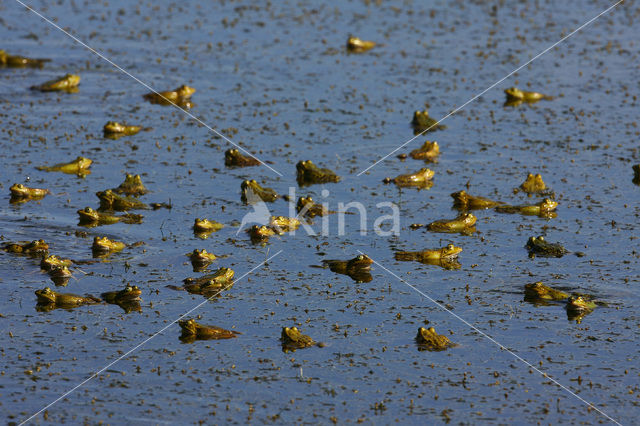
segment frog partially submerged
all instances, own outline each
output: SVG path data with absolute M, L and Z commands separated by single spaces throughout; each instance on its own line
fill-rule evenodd
M 104 255 L 121 251 L 128 246 L 124 243 L 116 240 L 112 240 L 105 236 L 101 237 L 95 236 L 93 242 L 92 246 L 92 250 L 94 257 L 99 257 Z
M 116 194 L 113 190 L 107 189 L 108 190 L 96 192 L 96 196 L 99 198 L 100 204 L 99 210 L 114 211 L 125 211 L 135 209 L 149 209 L 150 207 L 146 204 L 133 197 L 123 196 Z
M 439 351 L 445 350 L 450 347 L 455 346 L 446 336 L 437 334 L 434 327 L 424 328 L 426 327 L 420 327 L 416 336 L 416 341 L 418 345 L 420 350 Z
M 194 234 L 205 240 L 211 233 L 216 232 L 223 228 L 224 224 L 217 222 L 213 220 L 196 218 L 194 222 L 193 228 Z
M 519 189 L 528 194 L 539 193 L 545 192 L 548 189 L 542 178 L 540 174 L 533 175 L 532 173 L 528 173 L 526 180 L 520 185 Z
M 138 134 L 143 127 L 136 125 L 128 125 L 113 121 L 109 121 L 104 125 L 103 129 L 104 137 L 112 139 L 117 139 L 123 136 L 128 136 Z
M 297 181 L 300 186 L 323 183 L 338 183 L 342 178 L 329 169 L 325 168 L 320 168 L 314 164 L 311 160 L 304 160 L 306 161 L 301 161 L 296 164 L 297 176 Z
M 530 257 L 535 257 L 536 255 L 544 257 L 555 257 L 559 258 L 570 252 L 564 248 L 561 244 L 557 243 L 550 243 L 545 240 L 543 236 L 539 236 L 537 237 L 530 237 L 527 242 L 525 246 L 528 249 Z
M 252 156 L 243 155 L 239 150 L 234 148 L 235 149 L 230 149 L 225 152 L 225 166 L 230 167 L 244 167 L 257 166 L 261 164 L 260 160 Z
M 439 249 L 430 249 L 419 251 L 397 251 L 395 254 L 395 259 L 402 261 L 415 261 L 430 264 L 436 264 L 443 260 L 452 260 L 457 258 L 462 249 L 462 248 L 449 243 L 448 245 Z
M 299 228 L 301 224 L 300 220 L 294 217 L 278 216 L 271 216 L 268 226 L 276 232 L 277 234 L 282 235 L 282 234 L 294 231 Z
M 476 196 L 469 195 L 466 191 L 462 190 L 450 194 L 454 200 L 453 207 L 460 210 L 466 210 L 487 209 L 502 205 L 505 203 L 498 201 L 494 201 L 484 197 Z
M 67 163 L 62 163 L 56 164 L 52 166 L 40 166 L 35 168 L 38 170 L 50 172 L 60 172 L 68 174 L 75 174 L 80 177 L 84 177 L 92 172 L 89 169 L 93 161 L 90 159 L 80 156 L 79 156 L 74 160 Z
M 22 184 L 16 183 L 10 187 L 11 199 L 12 201 L 21 200 L 35 200 L 40 199 L 50 193 L 49 189 L 31 188 L 27 187 Z
M 113 304 L 125 304 L 137 302 L 141 301 L 140 297 L 142 293 L 139 287 L 135 286 L 127 285 L 124 289 L 116 291 L 111 291 L 102 293 L 101 296 L 106 303 Z
M 0 66 L 4 66 L 14 68 L 22 68 L 27 67 L 38 68 L 42 68 L 45 63 L 50 61 L 50 59 L 37 59 L 25 57 L 17 55 L 12 55 L 8 54 L 5 50 L 0 50 Z
M 471 234 L 475 232 L 475 225 L 477 218 L 471 213 L 463 213 L 453 219 L 449 220 L 441 220 L 435 221 L 427 225 L 427 230 L 435 232 L 453 233 L 458 232 L 466 234 Z
M 510 87 L 512 88 L 505 89 L 506 99 L 506 105 L 509 106 L 511 105 L 516 106 L 520 104 L 521 102 L 534 103 L 544 99 L 549 100 L 554 99 L 550 96 L 548 96 L 541 93 L 529 91 L 524 91 L 519 89 L 515 87 Z
M 194 272 L 203 272 L 207 266 L 211 264 L 217 257 L 215 254 L 207 252 L 206 249 L 199 250 L 195 249 L 191 252 L 186 254 L 191 261 L 192 267 Z
M 423 111 L 418 110 L 414 112 L 413 118 L 411 123 L 416 133 L 421 133 L 427 131 L 433 131 L 447 128 L 446 126 L 438 123 L 438 121 L 430 117 L 427 108 Z
M 347 275 L 355 281 L 358 282 L 370 282 L 372 278 L 370 271 L 371 264 L 373 264 L 373 260 L 365 254 L 361 254 L 350 260 L 323 260 L 323 264 L 333 272 Z
M 566 306 L 567 315 L 569 322 L 574 320 L 578 323 L 581 323 L 583 317 L 587 315 L 593 311 L 598 305 L 586 296 L 582 295 L 573 295 L 568 298 Z
M 137 224 L 142 223 L 143 216 L 129 213 L 119 216 L 97 211 L 90 207 L 86 207 L 77 211 L 79 218 L 79 225 L 90 227 L 97 227 L 95 226 L 114 224 L 120 222 L 131 224 Z
M 10 253 L 19 254 L 23 254 L 36 257 L 42 256 L 43 257 L 48 254 L 49 246 L 44 240 L 40 239 L 40 240 L 27 241 L 23 241 L 3 244 L 2 249 Z
M 400 175 L 392 179 L 391 178 L 387 178 L 382 181 L 385 183 L 389 183 L 393 182 L 399 187 L 415 187 L 419 189 L 430 189 L 433 185 L 432 179 L 434 176 L 434 171 L 427 168 L 422 168 L 414 173 Z
M 283 352 L 294 351 L 297 349 L 301 349 L 309 347 L 315 345 L 316 343 L 312 338 L 308 336 L 303 334 L 295 327 L 283 327 L 281 335 L 281 339 L 282 347 Z
M 102 300 L 91 295 L 81 296 L 69 293 L 58 293 L 52 290 L 48 287 L 43 288 L 45 289 L 35 291 L 38 305 L 48 305 L 52 308 L 59 308 L 68 309 L 83 305 L 101 303 Z
M 37 90 L 45 92 L 56 91 L 64 91 L 68 93 L 74 93 L 78 91 L 77 87 L 80 82 L 80 76 L 72 74 L 66 74 L 66 75 L 57 79 L 51 80 L 39 85 L 31 86 L 31 90 Z
M 323 216 L 336 212 L 328 210 L 324 205 L 320 204 L 314 202 L 311 196 L 305 197 L 300 197 L 297 202 L 296 206 L 296 210 L 299 216 L 302 216 L 312 218 L 316 216 Z
M 177 321 L 182 332 L 180 340 L 186 343 L 191 343 L 196 340 L 228 339 L 237 337 L 240 333 L 236 331 L 223 329 L 219 327 L 200 324 L 193 319 Z
M 524 288 L 525 292 L 525 300 L 528 301 L 549 300 L 552 301 L 561 301 L 565 300 L 569 298 L 569 294 L 564 292 L 560 290 L 554 289 L 550 287 L 545 285 L 541 282 L 536 282 L 534 283 L 526 284 Z
M 264 243 L 272 236 L 277 234 L 275 230 L 268 226 L 264 225 L 260 226 L 261 225 L 254 225 L 247 230 L 251 240 L 254 244 L 260 243 Z
M 221 292 L 233 286 L 233 279 L 235 272 L 229 268 L 222 267 L 212 274 L 208 274 L 198 278 L 186 278 L 183 282 L 183 289 L 193 294 L 200 294 L 206 297 L 211 297 L 217 295 Z
M 165 105 L 165 106 L 174 104 L 182 108 L 189 109 L 192 105 L 190 101 L 191 96 L 195 93 L 196 89 L 186 85 L 182 85 L 173 91 L 153 92 L 143 95 L 144 99 L 153 104 Z
M 141 181 L 140 175 L 132 175 L 127 172 L 124 182 L 119 185 L 118 187 L 113 189 L 113 192 L 120 194 L 124 194 L 130 196 L 138 196 L 146 194 L 148 191 Z
M 420 160 L 424 160 L 426 162 L 436 162 L 438 157 L 440 153 L 439 146 L 437 142 L 425 141 L 421 147 L 411 151 L 409 155 L 414 159 Z
M 72 261 L 69 259 L 62 259 L 55 255 L 49 255 L 42 258 L 40 265 L 41 269 L 47 271 L 54 269 L 52 268 L 60 267 L 64 266 L 69 267 L 72 265 Z
M 256 180 L 244 180 L 241 184 L 241 201 L 246 204 L 253 204 L 260 201 L 269 202 L 274 202 L 279 196 L 273 189 L 269 188 L 262 187 Z
M 367 51 L 373 48 L 376 44 L 375 42 L 362 40 L 357 37 L 350 36 L 347 41 L 346 47 L 348 52 L 353 53 L 362 53 Z
M 500 205 L 495 208 L 496 211 L 502 213 L 511 213 L 509 214 L 519 213 L 525 215 L 534 215 L 542 217 L 555 217 L 557 214 L 553 211 L 559 206 L 557 202 L 546 197 L 545 199 L 536 204 L 528 205 L 519 205 L 515 206 L 507 205 Z

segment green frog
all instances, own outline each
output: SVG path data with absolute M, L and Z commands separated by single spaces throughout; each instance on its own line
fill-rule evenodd
M 393 182 L 399 187 L 415 187 L 419 189 L 430 189 L 433 185 L 432 179 L 434 176 L 434 171 L 427 168 L 422 168 L 414 173 L 400 175 L 392 179 L 387 178 L 382 182 L 389 183 Z
M 31 256 L 45 256 L 48 254 L 49 246 L 44 240 L 40 239 L 40 240 L 27 241 L 23 241 L 12 243 L 5 243 L 2 247 L 6 252 L 17 254 L 23 254 Z
M 528 205 L 519 205 L 515 206 L 507 205 L 500 205 L 495 208 L 496 211 L 502 213 L 519 213 L 525 215 L 535 215 L 543 217 L 555 217 L 554 210 L 559 206 L 557 202 L 546 197 L 545 199 L 536 204 Z
M 194 251 L 186 254 L 190 259 L 193 265 L 201 266 L 210 264 L 213 261 L 217 259 L 217 257 L 215 254 L 207 252 L 206 249 L 199 250 L 194 248 Z
M 361 254 L 347 261 L 341 260 L 323 260 L 323 264 L 333 272 L 341 274 L 347 275 L 355 281 L 358 282 L 369 282 L 373 279 L 370 273 L 370 268 L 373 263 L 373 260 L 365 254 Z
M 38 305 L 52 305 L 56 308 L 61 308 L 68 309 L 82 305 L 102 303 L 102 300 L 91 295 L 85 296 L 81 296 L 69 293 L 59 293 L 52 290 L 48 287 L 43 288 L 45 289 L 35 291 Z
M 273 189 L 269 188 L 265 188 L 260 185 L 256 180 L 246 180 L 241 183 L 241 201 L 246 204 L 252 204 L 261 200 L 265 202 L 274 202 L 279 196 Z
M 79 225 L 91 227 L 113 224 L 120 222 L 131 224 L 137 224 L 142 223 L 143 216 L 129 213 L 124 215 L 118 216 L 97 211 L 89 207 L 86 207 L 77 211 L 79 218 Z
M 395 254 L 395 259 L 402 261 L 417 261 L 423 263 L 433 264 L 434 262 L 438 262 L 442 260 L 449 260 L 456 259 L 462 250 L 463 249 L 452 244 L 448 244 L 448 245 L 439 249 L 429 249 L 421 251 L 397 251 Z
M 217 232 L 224 227 L 224 224 L 217 222 L 213 220 L 196 218 L 194 222 L 193 229 L 194 233 L 199 234 L 209 234 L 213 232 Z
M 324 205 L 318 204 L 314 202 L 311 196 L 305 197 L 300 197 L 297 202 L 296 209 L 298 214 L 307 217 L 312 218 L 318 216 L 324 216 L 335 212 L 328 210 Z
M 124 194 L 128 196 L 138 196 L 146 194 L 148 191 L 141 181 L 140 175 L 132 175 L 127 172 L 124 182 L 119 185 L 118 187 L 113 189 L 113 192 L 120 194 Z
M 181 320 L 177 322 L 181 328 L 182 333 L 180 339 L 186 343 L 191 343 L 196 340 L 208 340 L 227 339 L 234 338 L 241 334 L 239 332 L 231 330 L 227 330 L 219 327 L 200 324 L 193 319 L 189 319 L 187 320 Z
M 279 235 L 290 232 L 294 231 L 299 228 L 301 224 L 300 220 L 294 217 L 278 216 L 271 216 L 268 226 L 272 229 Z
M 10 55 L 4 50 L 0 50 L 0 66 L 4 66 L 14 68 L 22 68 L 27 67 L 38 68 L 42 68 L 45 63 L 50 61 L 50 59 L 36 59 L 15 55 Z
M 27 187 L 22 184 L 16 183 L 10 187 L 11 199 L 40 199 L 50 193 L 49 189 L 31 188 Z
M 123 290 L 105 292 L 101 294 L 102 299 L 107 303 L 112 304 L 126 304 L 141 301 L 140 297 L 142 293 L 139 287 L 135 286 L 127 285 Z
M 525 246 L 528 249 L 530 257 L 535 257 L 536 255 L 544 257 L 555 257 L 559 258 L 570 252 L 564 248 L 561 244 L 557 243 L 550 243 L 545 240 L 543 236 L 539 236 L 537 237 L 530 237 L 527 242 Z
M 314 164 L 310 159 L 305 161 L 301 161 L 296 164 L 297 176 L 297 181 L 300 186 L 305 186 L 313 184 L 326 183 L 338 183 L 342 178 L 329 169 L 325 168 L 320 168 Z
M 575 320 L 579 324 L 585 316 L 589 314 L 596 308 L 597 304 L 584 295 L 573 295 L 568 298 L 566 306 L 567 316 L 568 320 L 571 321 Z
M 64 91 L 68 93 L 74 93 L 78 91 L 78 86 L 80 82 L 80 76 L 73 74 L 66 74 L 66 75 L 57 79 L 51 80 L 39 85 L 35 85 L 30 88 L 33 90 L 38 90 L 43 92 L 58 91 Z
M 263 243 L 267 241 L 271 236 L 276 235 L 276 231 L 270 227 L 265 225 L 260 226 L 258 225 L 254 225 L 247 230 L 247 231 L 253 243 Z
M 348 52 L 353 53 L 362 53 L 372 49 L 376 44 L 375 42 L 362 40 L 357 37 L 349 36 L 346 46 Z
M 434 327 L 429 327 L 428 329 L 420 326 L 416 337 L 416 341 L 420 349 L 432 351 L 440 351 L 445 350 L 450 347 L 455 345 L 445 336 L 437 334 Z
M 530 194 L 543 192 L 547 190 L 547 187 L 540 174 L 533 175 L 532 173 L 528 173 L 526 180 L 521 184 L 519 188 L 526 193 Z
M 73 275 L 72 274 L 70 270 L 67 266 L 63 265 L 56 265 L 58 266 L 53 266 L 48 272 L 48 273 L 53 280 L 54 278 L 54 282 L 58 279 L 62 279 L 69 278 Z
M 146 204 L 132 197 L 118 195 L 114 191 L 107 189 L 108 190 L 96 192 L 96 196 L 99 198 L 100 204 L 99 210 L 116 211 L 125 211 L 133 209 L 149 209 L 150 207 Z
M 463 213 L 453 219 L 449 220 L 441 220 L 435 221 L 427 225 L 427 229 L 430 231 L 437 232 L 452 233 L 459 232 L 467 234 L 472 234 L 475 230 L 475 225 L 477 218 L 471 213 Z
M 64 266 L 69 267 L 72 265 L 72 261 L 69 259 L 62 259 L 55 255 L 50 255 L 43 257 L 41 261 L 40 266 L 42 270 L 48 271 L 54 268 Z
M 454 200 L 453 207 L 460 210 L 467 210 L 488 209 L 505 204 L 499 201 L 494 201 L 484 197 L 476 196 L 469 195 L 466 191 L 462 190 L 450 194 Z
M 312 338 L 308 336 L 301 333 L 296 326 L 292 327 L 283 327 L 281 335 L 282 348 L 283 352 L 292 351 L 309 347 L 315 345 L 316 343 Z
M 89 169 L 93 161 L 90 159 L 83 157 L 79 156 L 74 160 L 67 163 L 62 163 L 56 164 L 52 166 L 40 166 L 35 168 L 38 170 L 50 172 L 60 172 L 68 174 L 75 174 L 80 177 L 84 177 L 92 172 Z
M 427 131 L 433 131 L 447 128 L 446 126 L 438 123 L 438 121 L 430 117 L 427 108 L 423 111 L 418 110 L 414 112 L 413 118 L 411 123 L 413 127 L 415 132 L 420 133 Z
M 230 167 L 244 167 L 257 166 L 262 163 L 256 158 L 252 156 L 248 156 L 244 155 L 237 149 L 230 149 L 225 152 L 225 166 Z
M 222 267 L 212 274 L 208 274 L 198 278 L 187 278 L 182 282 L 184 283 L 183 288 L 193 294 L 200 294 L 209 297 L 216 295 L 225 290 L 232 287 L 233 283 L 233 279 L 235 272 L 229 268 Z
M 127 136 L 134 135 L 138 133 L 142 130 L 142 127 L 137 125 L 128 125 L 113 121 L 109 121 L 104 125 L 103 132 L 105 137 L 112 139 L 117 139 L 123 136 Z
M 525 290 L 525 300 L 544 300 L 561 301 L 566 300 L 570 295 L 560 290 L 557 290 L 545 285 L 541 282 L 536 282 L 534 283 L 526 284 L 524 288 Z
M 521 102 L 534 103 L 542 99 L 550 100 L 554 98 L 537 92 L 528 91 L 524 91 L 519 89 L 515 87 L 510 87 L 512 88 L 505 89 L 506 99 L 507 102 Z
M 409 155 L 414 159 L 420 160 L 424 160 L 426 162 L 436 162 L 438 157 L 440 153 L 439 144 L 434 141 L 425 141 L 421 147 L 411 151 Z
M 121 241 L 112 240 L 105 236 L 101 237 L 95 236 L 93 242 L 92 247 L 92 251 L 94 255 L 100 255 L 122 251 L 127 245 Z
M 153 104 L 165 105 L 165 106 L 174 104 L 182 108 L 189 109 L 192 105 L 190 101 L 191 96 L 195 93 L 196 89 L 186 85 L 182 85 L 175 90 L 160 92 L 152 92 L 144 95 L 143 98 Z

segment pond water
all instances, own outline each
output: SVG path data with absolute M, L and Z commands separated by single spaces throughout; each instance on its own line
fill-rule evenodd
M 52 59 L 41 69 L 0 69 L 1 120 L 0 231 L 4 241 L 47 240 L 51 253 L 75 260 L 72 279 L 57 291 L 96 295 L 132 284 L 142 289 L 141 311 L 126 313 L 116 305 L 102 304 L 37 312 L 34 291 L 53 284 L 34 259 L 0 252 L 0 319 L 3 341 L 0 351 L 0 419 L 19 424 L 143 342 L 137 349 L 33 418 L 32 423 L 337 422 L 572 423 L 635 422 L 640 411 L 640 353 L 638 193 L 631 166 L 640 162 L 637 96 L 640 88 L 636 3 L 625 2 L 444 121 L 447 129 L 423 135 L 363 174 L 359 173 L 412 137 L 412 112 L 428 107 L 431 117 L 441 118 L 612 4 L 599 1 L 444 2 L 374 1 L 317 2 L 114 2 L 33 2 L 34 8 L 155 90 L 171 90 L 185 83 L 196 88 L 191 114 L 263 160 L 270 167 L 226 168 L 223 153 L 233 146 L 178 109 L 144 102 L 148 90 L 13 0 L 0 4 L 0 34 L 8 53 Z M 252 178 L 282 194 L 310 195 L 337 211 L 339 203 L 360 202 L 367 210 L 364 233 L 359 215 L 346 215 L 343 233 L 337 215 L 328 216 L 328 232 L 321 233 L 322 219 L 314 219 L 315 236 L 301 230 L 255 245 L 237 225 L 253 209 L 240 201 L 240 182 Z M 480 210 L 474 235 L 433 233 L 410 225 L 456 216 L 449 193 L 461 190 L 518 205 L 541 199 L 514 192 L 529 172 L 541 174 L 558 201 L 557 218 L 544 218 Z M 238 278 L 234 286 L 196 309 L 188 317 L 243 333 L 233 340 L 182 342 L 176 319 L 205 300 L 203 296 L 170 289 L 189 277 L 198 277 L 185 254 L 198 247 L 222 256 L 208 268 L 231 267 Z M 126 173 L 140 174 L 149 191 L 141 201 L 170 203 L 173 208 L 142 211 L 144 223 L 78 227 L 77 209 L 99 206 L 95 192 L 119 186 Z M 603 303 L 579 321 L 569 320 L 562 302 L 544 306 L 524 301 L 524 285 L 536 281 L 570 292 L 586 293 Z M 396 157 L 420 146 L 426 139 L 439 141 L 441 151 L 431 189 L 417 191 L 384 184 L 382 179 L 419 170 L 424 162 Z M 459 270 L 395 260 L 394 251 L 438 248 L 450 243 L 462 248 Z M 317 266 L 325 259 L 351 259 L 362 252 L 374 259 L 371 282 L 359 282 Z M 309 159 L 340 174 L 341 182 L 299 188 L 296 183 L 296 162 Z M 541 235 L 585 256 L 530 258 L 524 246 L 529 237 Z M 279 339 L 282 327 L 295 325 L 324 346 L 284 353 Z M 422 351 L 413 340 L 419 327 L 427 324 L 458 345 L 443 351 Z M 40 93 L 28 88 L 67 73 L 78 73 L 82 79 L 77 93 Z M 35 167 L 69 161 L 80 155 L 95 161 L 86 177 L 39 171 Z M 554 96 L 554 100 L 504 107 L 504 89 L 512 85 Z M 52 191 L 42 200 L 10 205 L 8 188 L 18 182 Z M 373 233 L 375 218 L 391 213 L 380 202 L 393 202 L 399 207 L 399 235 Z M 92 237 L 107 236 L 132 246 L 92 263 Z M 147 127 L 137 135 L 112 140 L 102 137 L 102 126 L 111 119 Z M 217 220 L 226 226 L 203 241 L 190 228 L 199 216 Z M 349 34 L 379 43 L 369 53 L 348 54 L 344 46 Z M 290 215 L 287 201 L 268 204 L 272 214 Z

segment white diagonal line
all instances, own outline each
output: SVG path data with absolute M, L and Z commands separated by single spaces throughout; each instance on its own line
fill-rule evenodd
M 63 394 L 59 397 L 20 423 L 21 426 L 30 421 L 41 413 L 55 404 L 91 380 L 96 377 L 115 364 L 132 353 L 163 332 L 175 323 L 191 313 L 215 297 L 223 291 L 229 288 L 235 282 L 239 281 L 280 254 L 284 250 L 281 250 L 276 253 L 253 268 L 228 285 L 211 296 L 187 311 L 171 322 L 135 346 L 119 357 L 88 377 L 83 381 Z
M 520 356 L 513 352 L 478 328 L 444 306 L 438 302 L 385 267 L 375 260 L 372 259 L 375 264 L 379 266 L 388 273 L 424 297 L 443 310 L 450 314 L 473 330 L 513 356 L 517 359 L 549 380 L 559 387 L 566 391 L 585 404 L 597 411 L 609 420 L 619 425 L 622 424 L 605 413 L 593 404 L 587 401 L 553 378 L 546 373 L 542 371 Z M 359 254 L 365 254 L 359 250 L 358 250 Z
M 102 54 L 62 28 L 58 25 L 31 7 L 27 5 L 20 0 L 14 0 L 18 3 L 75 41 L 108 63 L 121 72 L 134 80 L 155 94 L 159 96 L 171 105 L 218 136 L 246 154 L 257 160 L 263 165 L 279 176 L 284 176 L 279 172 L 237 144 L 215 129 L 210 126 L 188 111 L 173 102 L 144 82 L 106 57 Z
M 622 3 L 625 0 L 620 0 L 586 22 L 559 40 L 536 55 L 525 63 L 498 80 L 482 91 L 471 98 L 463 104 L 453 110 L 430 126 L 402 144 L 384 156 L 368 167 L 357 174 L 357 176 L 360 176 L 375 166 L 425 133 L 452 115 L 461 110 L 469 104 L 477 99 L 496 86 L 534 61 L 590 24 Z

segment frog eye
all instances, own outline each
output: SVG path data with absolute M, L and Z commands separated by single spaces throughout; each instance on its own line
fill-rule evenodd
M 435 333 L 435 331 L 434 327 L 430 327 L 428 330 L 429 332 L 434 333 Z
M 454 249 L 454 245 L 453 244 L 449 244 L 447 247 L 448 250 L 452 250 Z
M 544 241 L 544 237 L 543 236 L 539 236 L 538 239 L 540 241 Z

